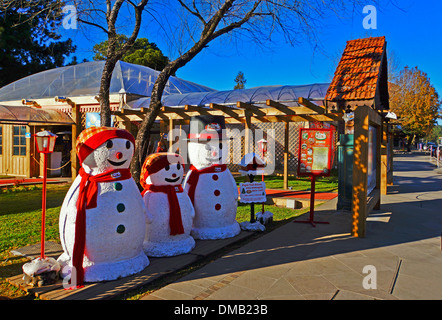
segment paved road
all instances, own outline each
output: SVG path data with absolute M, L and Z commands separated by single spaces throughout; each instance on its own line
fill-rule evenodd
M 336 199 L 330 201 L 316 209 L 315 219 L 329 221 L 330 225 L 318 225 L 314 228 L 308 224 L 289 223 L 263 236 L 187 275 L 177 281 L 143 297 L 142 300 L 285 300 L 290 299 L 303 300 L 332 299 L 336 300 L 375 299 L 400 300 L 407 299 L 442 299 L 442 258 L 441 243 L 442 221 L 442 174 L 437 174 L 427 157 L 417 154 L 396 156 L 394 163 L 394 186 L 389 186 L 387 195 L 382 197 L 381 210 L 372 211 L 367 222 L 367 234 L 365 238 L 354 238 L 350 236 L 351 216 L 348 212 L 336 211 Z

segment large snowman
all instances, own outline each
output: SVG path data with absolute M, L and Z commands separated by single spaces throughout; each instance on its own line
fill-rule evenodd
M 145 207 L 138 188 L 129 171 L 129 166 L 134 150 L 134 137 L 124 129 L 101 127 L 93 127 L 85 130 L 78 136 L 76 149 L 81 165 L 79 173 L 69 190 L 65 198 L 60 212 L 59 227 L 61 242 L 64 252 L 58 259 L 62 266 L 62 277 L 71 276 L 72 285 L 82 286 L 83 282 L 92 282 L 112 280 L 140 272 L 150 263 L 143 251 L 143 241 L 145 236 L 146 224 Z
M 190 234 L 195 213 L 192 203 L 188 195 L 183 189 L 181 183 L 183 179 L 184 167 L 184 160 L 180 155 L 173 153 L 155 153 L 148 156 L 143 165 L 140 178 L 140 182 L 144 189 L 142 193 L 147 212 L 151 217 L 152 222 L 146 224 L 146 237 L 143 245 L 145 252 L 148 256 L 159 257 L 173 256 L 188 253 L 195 247 L 195 241 Z
M 238 191 L 235 181 L 230 171 L 223 162 L 223 145 L 225 124 L 224 117 L 220 116 L 203 115 L 192 117 L 190 121 L 188 148 L 189 159 L 191 163 L 190 169 L 186 176 L 184 183 L 184 187 L 192 201 L 195 209 L 195 216 L 191 233 L 194 238 L 199 239 L 223 239 L 233 237 L 240 233 L 240 226 L 236 220 Z

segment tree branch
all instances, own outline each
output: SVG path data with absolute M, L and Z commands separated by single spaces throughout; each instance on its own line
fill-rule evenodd
M 199 12 L 196 6 L 194 0 L 193 3 L 193 8 L 195 9 L 194 11 L 189 8 L 182 0 L 178 0 L 178 1 L 181 5 L 183 7 L 190 13 L 196 17 L 201 21 L 204 26 L 206 25 L 206 22 Z
M 91 22 L 82 19 L 77 17 L 77 20 L 82 23 L 90 25 L 96 27 L 100 29 L 107 34 L 109 34 L 108 30 L 107 30 L 102 26 L 98 24 Z

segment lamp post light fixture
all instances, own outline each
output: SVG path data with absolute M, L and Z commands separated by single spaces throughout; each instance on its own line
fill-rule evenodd
M 44 251 L 45 253 L 45 226 L 46 204 L 46 191 L 47 169 L 47 154 L 54 152 L 55 142 L 57 137 L 58 136 L 48 131 L 42 131 L 35 134 L 35 140 L 38 152 L 43 154 L 44 161 L 43 162 L 43 179 L 42 202 L 42 214 L 41 237 L 41 259 L 45 258 Z

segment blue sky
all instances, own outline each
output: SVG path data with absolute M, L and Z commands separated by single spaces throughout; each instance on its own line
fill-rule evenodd
M 366 15 L 360 10 L 347 17 L 338 18 L 333 14 L 326 16 L 323 22 L 324 28 L 317 30 L 319 48 L 307 40 L 294 47 L 277 39 L 270 45 L 272 49 L 262 49 L 251 43 L 230 47 L 219 41 L 212 43 L 188 64 L 177 72 L 178 77 L 220 90 L 232 89 L 235 84 L 234 79 L 238 71 L 242 71 L 247 81 L 246 88 L 267 85 L 291 85 L 330 82 L 336 65 L 347 40 L 362 38 L 368 36 L 386 36 L 388 53 L 394 56 L 400 68 L 406 66 L 417 67 L 428 74 L 439 95 L 442 95 L 442 26 L 440 22 L 440 15 L 442 11 L 442 1 L 420 1 L 406 0 L 397 2 L 381 1 L 376 5 L 377 13 L 377 28 L 369 30 L 363 28 L 362 21 Z M 72 37 L 78 48 L 76 54 L 80 60 L 84 58 L 92 59 L 92 45 L 105 39 L 103 34 L 90 27 L 86 35 L 78 30 L 64 30 L 64 37 Z M 163 41 L 152 32 L 142 31 L 138 35 L 156 43 L 165 54 L 170 56 Z M 374 4 L 367 0 L 367 5 Z

